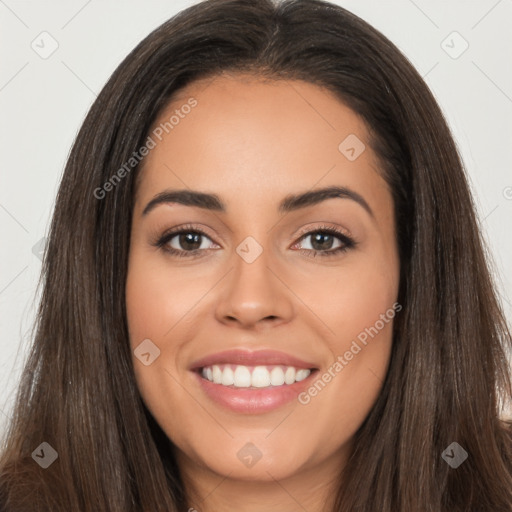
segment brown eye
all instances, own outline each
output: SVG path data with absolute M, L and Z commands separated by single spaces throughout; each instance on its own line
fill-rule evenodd
M 301 237 L 299 242 L 294 245 L 302 245 L 304 240 L 311 240 L 309 244 L 312 248 L 299 248 L 300 252 L 308 256 L 315 257 L 319 255 L 323 257 L 328 257 L 342 253 L 356 246 L 356 242 L 345 234 L 331 227 L 327 227 L 325 228 L 321 228 L 308 232 Z
M 192 226 L 182 226 L 181 228 L 173 230 L 164 234 L 154 245 L 173 255 L 180 256 L 194 256 L 211 248 L 212 241 L 210 237 L 205 234 L 202 230 Z M 208 244 L 207 240 L 211 241 Z
M 173 248 L 186 250 L 191 251 L 199 249 L 201 245 L 201 239 L 204 235 L 194 232 L 182 232 L 171 237 L 171 238 L 168 242 Z M 178 247 L 173 247 L 171 241 L 176 239 Z
M 311 239 L 311 249 L 320 251 L 323 250 L 327 250 L 332 249 L 337 237 L 327 233 L 318 231 L 313 234 L 309 234 L 304 237 L 303 240 Z

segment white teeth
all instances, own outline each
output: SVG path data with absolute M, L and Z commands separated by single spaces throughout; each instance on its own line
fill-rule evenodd
M 251 387 L 251 374 L 248 368 L 244 366 L 237 366 L 234 373 L 234 383 L 235 387 Z
M 303 380 L 309 376 L 312 370 L 307 369 L 297 369 L 293 367 L 273 366 L 262 366 L 250 367 L 242 365 L 233 366 L 228 364 L 223 365 L 214 365 L 210 367 L 204 367 L 202 370 L 202 376 L 211 382 L 227 386 L 233 386 L 237 388 L 247 388 L 252 386 L 254 388 L 265 388 L 271 386 L 280 386 L 284 384 L 289 385 Z
M 293 384 L 295 381 L 295 376 L 296 372 L 295 368 L 291 367 L 288 367 L 286 370 L 284 377 L 285 379 L 285 383 L 288 384 Z
M 283 372 L 282 368 L 278 367 L 276 367 L 271 370 L 270 375 L 270 383 L 274 386 L 279 386 L 284 384 L 285 380 L 284 372 Z
M 221 384 L 225 386 L 233 385 L 234 383 L 234 375 L 232 369 L 228 366 L 226 366 L 222 374 L 222 377 Z
M 309 376 L 311 370 L 301 369 L 297 371 L 295 379 L 298 382 L 303 380 Z
M 254 368 L 251 378 L 251 383 L 253 387 L 259 387 L 257 388 L 268 387 L 270 384 L 270 376 L 269 372 L 266 367 L 262 366 L 258 366 Z
M 214 365 L 212 368 L 212 372 L 213 382 L 217 384 L 221 384 L 222 378 L 222 372 L 219 366 L 218 365 Z

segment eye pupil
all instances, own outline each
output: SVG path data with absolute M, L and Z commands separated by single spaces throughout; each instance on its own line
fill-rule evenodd
M 323 250 L 331 248 L 333 240 L 333 236 L 329 234 L 318 232 L 320 233 L 316 233 L 313 237 L 312 247 L 316 250 Z M 326 238 L 332 243 L 326 245 L 328 245 L 327 247 L 324 245 L 322 246 L 321 242 L 319 248 L 317 245 L 318 242 L 324 241 L 325 237 Z
M 184 234 L 179 235 L 179 242 L 181 247 L 185 249 L 194 250 L 199 248 L 201 244 L 200 241 L 201 234 L 197 233 L 188 233 Z M 190 244 L 194 245 L 195 244 L 199 245 L 197 246 L 199 247 L 190 247 Z

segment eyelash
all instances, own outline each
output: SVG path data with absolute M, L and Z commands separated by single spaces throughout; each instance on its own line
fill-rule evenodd
M 344 253 L 350 249 L 354 248 L 357 244 L 357 242 L 342 232 L 332 227 L 324 226 L 319 227 L 301 234 L 297 243 L 310 235 L 319 233 L 332 235 L 340 240 L 343 245 L 334 249 L 330 250 L 321 251 L 309 249 L 300 249 L 299 252 L 309 257 L 314 258 L 318 255 L 322 257 L 330 257 Z M 191 225 L 185 225 L 177 230 L 164 233 L 153 245 L 174 256 L 183 257 L 193 257 L 205 249 L 195 249 L 191 251 L 178 250 L 167 245 L 175 236 L 186 233 L 191 233 L 198 234 L 207 238 L 211 238 L 205 232 Z

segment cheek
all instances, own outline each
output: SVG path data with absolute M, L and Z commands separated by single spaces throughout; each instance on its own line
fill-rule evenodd
M 391 261 L 380 252 L 380 257 L 361 258 L 349 269 L 339 272 L 336 278 L 331 275 L 323 281 L 328 285 L 310 287 L 309 297 L 316 301 L 313 309 L 319 312 L 323 323 L 330 330 L 325 339 L 331 354 L 331 361 L 299 400 L 316 419 L 315 424 L 335 424 L 340 426 L 337 436 L 355 433 L 370 411 L 379 395 L 387 372 L 392 346 L 393 321 L 401 308 L 396 302 L 398 290 L 398 265 L 395 260 Z
M 315 312 L 325 329 L 322 329 L 323 337 L 329 344 L 333 352 L 340 353 L 348 349 L 352 340 L 378 322 L 377 330 L 382 331 L 380 339 L 390 336 L 389 329 L 394 313 L 390 310 L 391 321 L 382 324 L 379 317 L 391 308 L 397 299 L 399 268 L 396 257 L 392 252 L 376 251 L 355 254 L 343 265 L 336 269 L 326 267 L 317 271 L 313 279 L 311 275 L 306 275 L 294 283 L 294 289 L 297 295 L 304 298 L 311 311 Z
M 378 269 L 367 268 L 352 272 L 349 275 L 339 279 L 329 294 L 330 299 L 323 308 L 332 324 L 332 330 L 339 335 L 338 339 L 344 340 L 353 339 L 366 329 L 371 328 L 394 303 L 397 295 L 397 288 L 391 276 L 381 274 L 376 270 Z M 379 331 L 385 328 L 379 320 L 377 327 Z
M 180 430 L 176 431 L 176 422 L 170 420 L 169 403 L 173 403 L 173 410 L 190 410 L 190 399 L 177 382 L 180 378 L 176 365 L 176 355 L 180 349 L 179 333 L 185 326 L 199 294 L 191 281 L 180 283 L 180 273 L 171 271 L 168 266 L 152 262 L 148 254 L 135 248 L 131 253 L 126 284 L 126 310 L 132 357 L 132 362 L 138 389 L 144 402 L 157 422 L 164 427 L 168 436 L 173 439 L 179 438 Z M 148 339 L 158 347 L 158 356 L 148 365 L 143 364 L 136 355 L 139 344 Z M 190 422 L 185 429 L 188 433 L 194 424 Z M 164 342 L 170 338 L 177 341 L 172 343 Z
M 201 322 L 197 319 L 198 301 L 209 290 L 207 276 L 203 279 L 195 277 L 191 278 L 191 274 L 178 269 L 173 269 L 165 259 L 155 257 L 139 247 L 135 247 L 131 252 L 126 283 L 126 311 L 133 366 L 138 387 L 142 397 L 154 416 L 161 419 L 168 417 L 168 405 L 171 401 L 177 409 L 190 407 L 190 400 L 177 382 L 183 378 L 183 370 L 180 366 L 178 359 L 186 342 L 194 338 L 197 331 L 201 331 Z M 139 344 L 148 339 L 158 348 L 158 356 L 146 367 L 137 357 Z
M 135 253 L 131 256 L 126 285 L 126 302 L 128 325 L 132 347 L 146 338 L 161 340 L 169 336 L 173 329 L 181 327 L 185 323 L 198 300 L 204 293 L 204 280 L 185 278 L 183 272 L 172 270 L 169 265 L 164 264 L 149 265 L 145 256 Z

